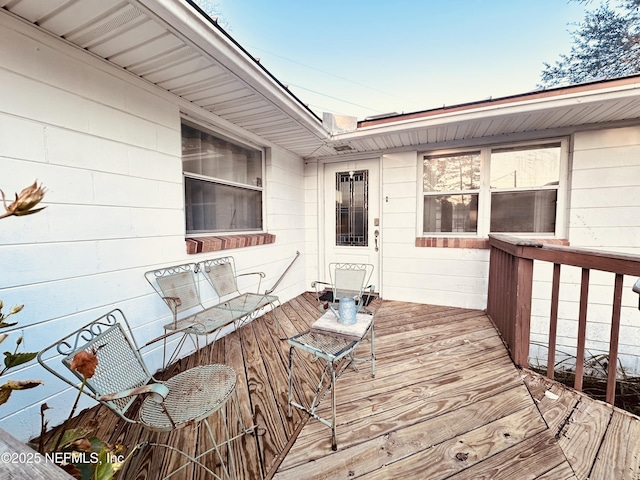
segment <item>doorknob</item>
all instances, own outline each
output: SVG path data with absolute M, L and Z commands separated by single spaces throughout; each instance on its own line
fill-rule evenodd
M 375 230 L 374 233 L 375 247 L 375 251 L 378 252 L 379 248 L 378 249 L 378 244 L 379 230 Z

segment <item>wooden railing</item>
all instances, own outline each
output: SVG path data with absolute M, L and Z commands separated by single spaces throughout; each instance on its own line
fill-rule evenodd
M 640 277 L 640 256 L 553 245 L 546 245 L 540 242 L 502 235 L 490 235 L 490 261 L 487 312 L 505 341 L 517 366 L 528 367 L 534 260 L 553 263 L 551 303 L 549 322 L 547 376 L 553 380 L 556 350 L 556 341 L 561 265 L 567 265 L 582 268 L 579 307 L 577 348 L 574 389 L 581 391 L 583 380 L 590 270 L 595 270 L 614 273 L 611 326 L 608 363 L 606 401 L 614 404 L 623 283 L 624 275 Z

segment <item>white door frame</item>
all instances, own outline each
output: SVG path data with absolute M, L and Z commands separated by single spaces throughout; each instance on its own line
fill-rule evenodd
M 327 267 L 330 255 L 328 250 L 332 247 L 327 245 L 329 232 L 335 223 L 334 211 L 334 204 L 326 198 L 327 181 L 335 184 L 335 177 L 328 178 L 326 173 L 327 167 L 346 171 L 376 168 L 377 172 L 376 178 L 369 182 L 369 187 L 368 246 L 372 251 L 369 261 L 362 263 L 371 263 L 375 266 L 371 282 L 375 285 L 375 291 L 382 296 L 381 268 L 382 248 L 382 173 L 381 157 L 364 157 L 356 159 L 323 162 L 318 165 L 318 244 L 318 267 L 320 278 L 327 279 Z M 378 251 L 375 253 L 375 233 L 376 229 L 379 233 L 377 240 Z M 379 225 L 374 225 L 377 217 Z M 342 247 L 356 249 L 361 247 Z

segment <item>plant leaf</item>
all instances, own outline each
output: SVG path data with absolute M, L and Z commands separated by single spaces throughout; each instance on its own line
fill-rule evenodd
M 0 387 L 0 405 L 4 404 L 8 401 L 12 391 L 14 391 L 12 389 L 7 387 L 6 384 L 1 386 Z
M 61 447 L 63 448 L 67 446 L 76 441 L 85 437 L 90 433 L 91 433 L 91 429 L 81 427 L 77 427 L 79 428 L 69 429 L 65 431 L 60 442 Z
M 13 390 L 24 390 L 34 388 L 44 383 L 42 380 L 8 380 L 2 387 L 6 386 Z
M 113 479 L 114 471 L 113 466 L 110 462 L 108 456 L 108 452 L 104 447 L 100 452 L 99 456 L 99 460 L 95 470 L 95 480 L 109 480 Z
M 6 328 L 17 325 L 19 323 L 17 322 L 13 322 L 11 323 L 2 321 L 1 323 L 0 321 L 0 328 Z
M 36 357 L 38 352 L 23 352 L 14 354 L 10 352 L 4 352 L 5 357 L 4 361 L 6 369 L 12 368 L 28 362 L 32 360 Z
M 80 438 L 70 443 L 70 447 L 74 450 L 80 451 L 83 452 L 91 452 L 92 450 L 92 445 L 90 441 L 85 437 Z
M 98 453 L 103 449 L 106 448 L 105 442 L 104 442 L 100 439 L 97 437 L 93 436 L 88 439 L 91 445 L 91 451 Z
M 25 380 L 19 381 L 11 380 L 0 386 L 0 405 L 1 405 L 7 402 L 13 390 L 23 390 L 33 388 L 40 385 L 44 383 L 42 380 Z

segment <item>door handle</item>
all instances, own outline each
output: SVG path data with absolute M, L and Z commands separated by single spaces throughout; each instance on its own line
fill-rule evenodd
M 378 244 L 379 230 L 375 230 L 374 235 L 375 247 L 375 251 L 378 252 L 379 248 L 378 249 Z

